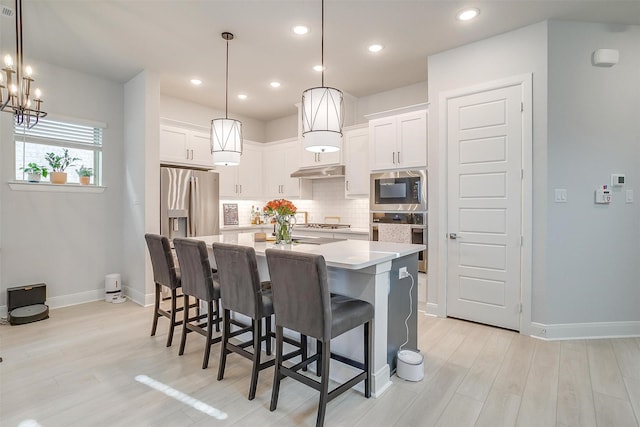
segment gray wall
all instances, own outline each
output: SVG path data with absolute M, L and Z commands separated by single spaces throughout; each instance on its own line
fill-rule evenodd
M 640 181 L 640 26 L 618 26 L 565 22 L 549 22 L 548 167 L 548 230 L 544 237 L 547 269 L 545 278 L 536 284 L 545 287 L 546 323 L 563 323 L 640 321 Z M 611 173 L 626 173 L 628 184 L 622 189 L 613 189 L 613 202 L 609 205 L 594 205 L 594 189 L 610 182 Z M 620 63 L 610 68 L 596 67 L 591 65 L 591 55 L 597 48 L 614 48 L 620 51 Z M 568 203 L 553 203 L 553 188 L 566 188 L 568 193 Z M 632 204 L 625 203 L 624 189 L 634 188 L 636 199 Z
M 6 287 L 42 282 L 47 283 L 48 303 L 54 307 L 93 300 L 100 297 L 104 290 L 104 275 L 121 270 L 122 229 L 123 144 L 122 85 L 60 67 L 33 62 L 37 85 L 43 90 L 45 110 L 51 114 L 108 123 L 104 133 L 103 166 L 103 183 L 106 189 L 103 193 L 36 192 L 12 191 L 6 183 L 14 180 L 13 170 L 14 150 L 11 115 L 1 112 L 0 149 L 0 215 L 2 219 L 0 229 L 0 306 L 5 306 Z
M 614 202 L 607 207 L 593 204 L 594 191 L 597 186 L 610 183 L 610 173 L 627 173 L 628 188 L 638 188 L 640 165 L 640 88 L 638 81 L 640 66 L 640 27 L 550 21 L 541 23 L 428 57 L 430 106 L 429 139 L 430 207 L 441 206 L 430 210 L 430 236 L 444 236 L 446 231 L 445 205 L 446 201 L 445 148 L 439 137 L 439 96 L 442 91 L 460 88 L 525 72 L 533 72 L 533 246 L 531 320 L 543 325 L 592 324 L 617 321 L 623 327 L 640 319 L 640 212 L 637 200 L 626 205 L 622 191 L 614 190 Z M 439 254 L 446 254 L 446 241 L 443 237 L 431 242 L 429 301 L 437 311 L 443 303 L 444 263 Z M 592 67 L 590 54 L 599 47 L 620 49 L 620 63 L 612 68 Z M 553 203 L 554 188 L 568 189 L 568 203 Z
M 533 209 L 533 258 L 532 317 L 538 321 L 546 318 L 545 307 L 545 249 L 547 200 L 546 168 L 547 124 L 547 23 L 543 22 L 491 38 L 434 55 L 428 58 L 429 127 L 428 132 L 429 145 L 428 150 L 429 190 L 429 236 L 444 236 L 447 231 L 446 204 L 446 143 L 440 139 L 440 110 L 439 97 L 441 93 L 525 73 L 533 73 Z M 444 288 L 446 268 L 445 259 L 447 241 L 442 237 L 431 239 L 429 243 L 429 263 L 428 304 L 437 314 L 444 315 Z

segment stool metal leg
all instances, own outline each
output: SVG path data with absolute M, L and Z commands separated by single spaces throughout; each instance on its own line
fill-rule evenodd
M 166 347 L 170 347 L 172 345 L 172 341 L 174 332 L 174 328 L 176 324 L 177 301 L 177 293 L 176 289 L 171 289 L 171 304 L 170 323 L 170 327 L 168 335 Z
M 273 382 L 271 402 L 270 407 L 270 411 L 274 411 L 277 407 L 278 397 L 279 392 L 280 384 L 282 377 L 280 370 L 282 364 L 283 352 L 283 327 L 279 326 L 276 326 L 276 354 L 274 368 L 274 378 Z
M 153 323 L 152 325 L 151 336 L 155 336 L 157 328 L 158 320 L 159 317 L 160 303 L 161 286 L 160 284 L 156 282 L 155 285 L 155 293 L 154 312 Z
M 371 393 L 371 389 L 372 369 L 370 361 L 370 357 L 372 350 L 372 341 L 371 337 L 372 333 L 371 321 L 364 323 L 364 369 L 366 373 L 365 384 L 365 397 L 370 399 Z
M 190 312 L 189 305 L 189 295 L 184 295 L 184 317 L 182 333 L 180 346 L 178 355 L 183 355 L 185 347 L 187 334 L 187 325 L 189 321 Z
M 202 369 L 207 369 L 208 365 L 210 353 L 212 343 L 213 327 L 214 320 L 213 319 L 213 302 L 209 300 L 207 309 L 206 338 L 206 344 L 204 357 L 202 367 Z M 219 323 L 220 322 L 216 323 L 218 330 L 219 328 Z
M 320 396 L 316 426 L 319 427 L 323 426 L 328 400 L 329 375 L 330 359 L 330 342 L 322 343 L 322 354 L 320 363 L 322 367 L 321 369 L 322 375 L 320 389 Z
M 229 341 L 230 327 L 230 310 L 223 310 L 223 336 L 221 346 L 220 358 L 218 374 L 217 379 L 219 381 L 223 379 L 226 365 L 227 354 L 229 354 L 230 350 L 227 350 L 227 345 Z
M 257 386 L 259 371 L 261 355 L 261 351 L 262 323 L 261 318 L 257 320 L 252 320 L 253 334 L 253 363 L 251 381 L 250 390 L 248 399 L 252 401 L 255 397 Z
M 266 318 L 265 316 L 265 326 L 266 348 L 266 354 L 270 356 L 272 352 L 271 321 L 272 317 L 271 316 L 267 316 Z

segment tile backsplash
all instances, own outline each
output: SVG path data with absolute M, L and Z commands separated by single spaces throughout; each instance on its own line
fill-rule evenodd
M 325 223 L 327 217 L 339 217 L 342 224 L 349 224 L 354 228 L 368 228 L 369 222 L 369 198 L 345 199 L 344 194 L 344 177 L 313 180 L 313 193 L 312 200 L 292 200 L 299 211 L 307 211 L 307 221 L 315 223 Z M 220 216 L 221 220 L 220 227 L 224 226 L 222 220 L 222 204 L 227 203 L 234 203 L 238 205 L 238 213 L 239 225 L 250 225 L 251 209 L 254 205 L 262 208 L 268 200 L 220 200 Z

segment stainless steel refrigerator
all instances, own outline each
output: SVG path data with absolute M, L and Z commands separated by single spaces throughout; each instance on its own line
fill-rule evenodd
M 160 229 L 161 234 L 170 238 L 210 235 L 219 235 L 219 174 L 215 172 L 179 168 L 161 167 L 160 180 L 161 225 Z

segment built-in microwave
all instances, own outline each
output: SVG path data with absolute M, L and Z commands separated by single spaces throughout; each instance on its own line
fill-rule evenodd
M 370 185 L 370 211 L 427 211 L 427 175 L 426 170 L 409 170 L 407 171 L 393 171 L 371 174 Z

